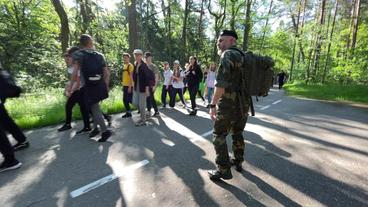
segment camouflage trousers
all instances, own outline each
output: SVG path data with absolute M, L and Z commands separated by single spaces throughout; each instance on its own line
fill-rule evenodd
M 226 169 L 231 167 L 226 139 L 226 136 L 231 132 L 232 140 L 232 148 L 234 157 L 236 162 L 240 163 L 244 161 L 244 150 L 245 146 L 244 142 L 244 138 L 242 134 L 247 120 L 247 113 L 245 116 L 241 116 L 239 111 L 222 111 L 219 109 L 214 125 L 213 138 L 213 142 L 216 153 L 216 157 L 215 161 L 219 168 Z

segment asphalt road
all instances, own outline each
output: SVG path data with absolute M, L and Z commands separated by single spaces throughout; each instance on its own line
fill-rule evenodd
M 185 110 L 179 107 L 175 111 L 163 110 L 160 118 L 152 118 L 150 125 L 136 128 L 131 119 L 121 119 L 121 114 L 115 115 L 112 128 L 114 135 L 105 143 L 99 143 L 83 135 L 76 136 L 75 132 L 82 127 L 78 121 L 72 130 L 58 133 L 56 129 L 60 126 L 47 127 L 26 132 L 31 144 L 30 148 L 16 153 L 16 157 L 24 164 L 21 169 L 0 174 L 0 207 L 49 206 L 94 206 L 98 207 L 121 206 L 255 206 L 346 206 L 368 206 L 368 109 L 348 105 L 287 97 L 282 91 L 272 90 L 270 95 L 256 102 L 256 116 L 249 118 L 244 134 L 246 143 L 244 169 L 242 173 L 232 170 L 234 178 L 228 181 L 214 182 L 208 179 L 207 170 L 215 169 L 211 130 L 213 124 L 202 104 L 197 117 L 192 117 L 185 114 Z M 228 136 L 228 145 L 231 150 L 231 138 Z M 133 121 L 139 117 L 134 113 Z

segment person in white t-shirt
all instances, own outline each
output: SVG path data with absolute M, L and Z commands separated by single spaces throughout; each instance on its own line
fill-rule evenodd
M 172 70 L 170 68 L 169 63 L 165 61 L 163 64 L 164 64 L 164 70 L 163 75 L 164 79 L 162 88 L 161 97 L 162 107 L 165 108 L 166 108 L 166 100 L 167 94 L 169 94 L 170 100 L 171 102 L 172 98 L 172 91 L 171 93 L 172 87 L 171 78 L 173 74 Z
M 180 62 L 177 60 L 175 60 L 173 70 L 174 68 L 173 74 L 171 78 L 172 82 L 172 87 L 173 87 L 172 91 L 172 95 L 170 103 L 170 107 L 174 108 L 175 104 L 176 95 L 179 94 L 179 97 L 182 103 L 184 108 L 186 108 L 186 104 L 183 96 L 183 92 L 184 84 L 183 79 L 185 75 L 183 70 L 182 70 L 180 66 Z
M 208 103 L 210 103 L 211 103 L 213 94 L 214 92 L 216 77 L 216 65 L 215 63 L 211 63 L 210 66 L 210 68 L 207 74 L 206 82 L 207 94 Z M 207 108 L 209 108 L 209 104 L 207 106 Z

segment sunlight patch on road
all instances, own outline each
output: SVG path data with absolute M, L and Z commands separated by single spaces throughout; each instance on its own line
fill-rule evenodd
M 183 125 L 171 118 L 163 114 L 162 113 L 161 117 L 166 126 L 170 129 L 180 134 L 185 137 L 187 137 L 192 143 L 201 142 L 207 143 L 211 142 L 196 133 L 190 129 Z

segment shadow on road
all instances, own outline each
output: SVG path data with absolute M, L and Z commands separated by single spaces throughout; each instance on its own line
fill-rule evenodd
M 111 143 L 99 143 L 88 139 L 87 135 L 70 137 L 70 132 L 57 133 L 55 129 L 42 133 L 38 131 L 28 133 L 28 137 L 34 137 L 43 136 L 43 139 L 32 139 L 31 147 L 18 153 L 18 157 L 24 164 L 19 170 L 2 173 L 0 180 L 0 186 L 4 186 L 7 182 L 18 182 L 22 188 L 12 194 L 8 201 L 12 203 L 12 206 L 92 206 L 113 206 L 112 205 L 126 206 L 125 201 L 119 186 L 119 179 L 110 182 L 98 188 L 74 198 L 70 196 L 70 192 L 113 173 L 112 169 L 106 163 L 109 150 Z M 114 188 L 112 192 L 107 189 Z

